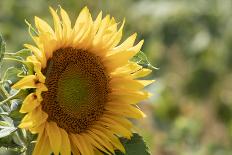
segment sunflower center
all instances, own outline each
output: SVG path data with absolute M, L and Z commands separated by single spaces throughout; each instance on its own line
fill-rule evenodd
M 43 110 L 49 115 L 49 121 L 55 121 L 59 127 L 60 127 L 71 133 L 79 133 L 85 130 L 98 119 L 102 114 L 104 110 L 104 106 L 107 101 L 109 90 L 109 78 L 101 61 L 99 57 L 89 52 L 72 48 L 66 48 L 55 51 L 53 56 L 48 62 L 47 68 L 43 71 L 46 76 L 46 86 L 48 87 L 48 91 L 42 94 L 43 98 L 42 105 Z

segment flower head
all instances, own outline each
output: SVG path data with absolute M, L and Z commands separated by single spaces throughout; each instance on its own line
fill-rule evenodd
M 109 154 L 113 154 L 116 149 L 125 152 L 124 148 L 117 137 L 124 137 L 129 138 L 133 135 L 131 130 L 133 126 L 128 118 L 140 118 L 144 117 L 144 113 L 135 104 L 149 97 L 149 93 L 143 90 L 145 86 L 150 84 L 153 80 L 138 80 L 137 78 L 143 77 L 150 73 L 151 71 L 142 67 L 134 62 L 130 61 L 133 56 L 140 51 L 143 41 L 135 45 L 136 34 L 134 34 L 120 44 L 124 22 L 119 27 L 115 20 L 108 15 L 103 18 L 101 12 L 94 21 L 86 6 L 80 13 L 73 27 L 66 11 L 60 8 L 59 13 L 50 8 L 54 23 L 54 29 L 46 22 L 38 17 L 35 17 L 35 24 L 38 34 L 36 35 L 31 35 L 36 45 L 25 44 L 25 46 L 33 52 L 32 56 L 27 57 L 27 61 L 32 63 L 34 67 L 34 74 L 25 77 L 13 86 L 16 89 L 24 89 L 33 88 L 34 91 L 27 96 L 23 102 L 20 112 L 26 114 L 18 127 L 27 129 L 34 133 L 39 133 L 33 155 L 45 155 L 51 153 L 65 155 L 75 154 L 90 155 L 103 152 Z

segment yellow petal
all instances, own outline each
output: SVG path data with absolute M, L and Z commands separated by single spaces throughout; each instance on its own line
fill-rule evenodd
M 41 63 L 42 67 L 45 68 L 46 66 L 46 60 L 47 62 L 46 58 L 45 53 L 36 47 L 32 45 L 28 44 L 24 44 L 24 46 L 31 50 L 33 53 L 38 59 Z
M 20 124 L 18 127 L 21 128 L 29 129 L 32 128 L 36 128 L 38 127 L 47 120 L 48 116 L 46 112 L 45 114 L 44 110 L 43 112 L 40 105 L 39 107 L 35 108 L 34 110 L 30 112 L 26 115 L 25 115 Z
M 112 17 L 109 23 L 109 27 L 115 24 L 116 22 L 114 17 Z M 116 30 L 116 29 L 115 28 L 115 30 Z
M 130 78 L 126 78 L 125 77 L 121 78 L 112 78 L 112 80 L 110 82 L 111 88 L 114 89 L 122 89 L 135 90 L 139 90 L 152 83 L 153 82 L 155 81 L 153 80 L 134 80 Z
M 32 88 L 36 88 L 37 86 L 36 87 L 37 77 L 34 75 L 29 75 L 23 78 L 15 84 L 12 86 L 12 88 L 17 89 L 23 89 Z
M 130 75 L 134 78 L 139 78 L 144 77 L 148 75 L 152 72 L 152 70 L 143 68 L 143 69 L 137 71 Z
M 88 21 L 88 23 L 86 27 L 88 27 L 88 28 L 84 34 L 79 38 L 77 39 L 78 38 L 74 38 L 78 40 L 74 40 L 79 42 L 75 44 L 78 44 L 74 47 L 79 48 L 85 50 L 87 50 L 89 48 L 92 41 L 94 37 L 94 35 L 93 30 L 94 32 L 93 25 L 93 21 L 91 16 L 89 12 Z
M 60 151 L 61 155 L 70 155 L 71 153 L 71 146 L 67 132 L 63 129 L 60 128 L 61 137 L 62 141 L 61 150 Z
M 106 150 L 108 149 L 106 149 L 101 145 L 92 137 L 88 134 L 87 133 L 83 133 L 83 134 L 88 141 L 94 146 L 98 149 L 108 154 L 112 154 L 108 151 Z
M 84 151 L 86 151 L 82 146 L 79 139 L 77 138 L 76 134 L 72 134 L 71 132 L 70 136 L 74 144 L 74 146 L 75 144 L 78 149 L 78 151 L 79 149 L 81 154 L 85 154 L 86 152 Z
M 95 21 L 94 22 L 94 29 L 93 27 L 94 31 L 94 33 L 95 35 L 98 30 L 102 20 L 102 10 L 98 15 Z
M 47 33 L 47 32 L 51 34 L 52 35 L 54 35 L 54 31 L 53 30 L 48 23 L 36 16 L 35 17 L 35 25 L 39 32 L 42 33 Z
M 110 17 L 108 14 L 102 21 L 99 27 L 97 34 L 95 36 L 93 43 L 94 46 L 96 47 L 101 41 L 106 28 L 108 25 L 110 21 Z
M 110 140 L 110 141 L 115 147 L 116 148 L 121 151 L 121 152 L 125 154 L 125 149 L 123 145 L 121 143 L 117 137 L 115 137 L 115 135 L 111 132 L 109 130 L 105 129 L 102 127 L 98 126 L 94 126 L 94 128 L 95 128 L 99 131 L 100 131 L 105 134 L 107 135 L 107 136 Z
M 125 105 L 121 105 L 120 107 L 118 106 L 106 105 L 105 109 L 109 111 L 109 113 L 114 114 L 122 115 L 130 118 L 137 118 L 135 119 L 144 118 L 146 116 L 137 106 L 124 104 Z
M 44 33 L 39 35 L 39 40 L 42 44 L 43 45 L 41 49 L 43 49 L 44 53 L 45 53 L 46 57 L 47 60 L 52 57 L 53 52 L 61 46 L 61 42 L 58 40 L 57 39 L 57 38 L 52 36 L 48 33 Z
M 114 77 L 123 77 L 130 76 L 130 78 L 132 74 L 142 69 L 143 69 L 143 67 L 134 62 L 129 61 L 126 65 L 116 69 L 115 71 L 111 73 L 111 76 Z
M 77 19 L 76 20 L 73 30 L 74 30 L 73 35 L 75 35 L 77 39 L 79 37 L 76 36 L 79 36 L 80 37 L 85 31 L 83 30 L 86 30 L 87 26 L 84 25 L 87 25 L 88 21 L 89 13 L 90 15 L 88 8 L 86 7 L 84 7 L 81 11 Z
M 61 16 L 63 23 L 63 35 L 65 40 L 69 40 L 67 41 L 68 43 L 70 38 L 71 32 L 71 22 L 69 17 L 65 10 L 61 8 Z
M 35 56 L 34 55 L 32 56 L 28 56 L 26 60 L 28 61 L 26 62 L 30 62 L 33 63 L 34 67 L 34 71 L 37 73 L 41 73 L 41 64 Z
M 127 39 L 120 45 L 114 48 L 115 53 L 117 51 L 122 51 L 127 49 L 133 46 L 137 35 L 135 32 L 133 35 L 132 35 Z
M 99 121 L 99 124 L 103 125 L 104 126 L 105 126 L 111 130 L 116 134 L 118 134 L 124 137 L 129 138 L 133 135 L 132 134 L 130 130 L 130 129 L 125 128 L 125 127 L 118 123 L 113 122 L 109 122 Z M 111 114 L 113 114 L 112 112 Z
M 111 122 L 113 119 L 113 121 L 123 125 L 125 127 L 129 129 L 130 128 L 133 126 L 131 122 L 125 118 L 120 116 L 109 115 L 105 114 L 101 119 L 107 122 Z
M 55 122 L 47 122 L 46 125 L 46 131 L 48 135 L 51 147 L 55 155 L 59 155 L 61 143 L 61 134 L 59 128 Z
M 45 128 L 45 126 L 46 122 L 45 122 L 40 125 L 35 127 L 29 128 L 29 131 L 33 134 L 41 133 Z
M 77 19 L 76 20 L 74 27 L 74 28 L 78 29 L 80 27 L 78 27 L 80 23 L 84 23 L 86 21 L 86 17 L 88 17 L 89 13 L 89 9 L 86 7 L 84 7 L 81 11 Z
M 93 147 L 90 145 L 88 141 L 86 141 L 86 139 L 80 134 L 76 134 L 77 141 L 78 139 L 80 143 L 80 144 L 84 151 L 83 155 L 84 154 L 89 155 L 94 155 Z
M 97 133 L 96 133 L 91 129 L 87 131 L 91 136 L 92 137 L 99 143 L 107 149 L 112 153 L 115 154 L 113 147 L 109 142 L 107 139 L 102 138 L 102 136 Z
M 29 34 L 33 40 L 36 44 L 36 45 L 40 47 L 41 45 L 40 40 L 39 42 L 39 37 L 34 35 L 33 34 L 32 29 L 33 29 L 31 24 L 25 20 L 25 21 L 28 26 L 28 30 Z
M 105 155 L 105 154 L 97 149 L 95 149 L 94 152 L 95 155 Z M 112 153 L 108 153 L 106 154 L 110 154 Z
M 32 93 L 28 95 L 24 100 L 20 110 L 21 113 L 25 113 L 30 112 L 40 105 L 40 103 L 37 99 L 37 97 L 35 93 Z
M 113 136 L 114 135 L 107 130 L 109 129 L 103 129 L 105 128 L 98 126 L 100 125 L 97 125 L 93 126 L 93 130 L 92 128 L 91 130 L 100 135 L 101 135 L 101 137 L 109 141 L 114 146 L 118 149 L 123 152 L 125 152 L 125 150 L 121 143 L 120 144 L 119 140 L 115 139 L 117 138 Z
M 141 41 L 135 46 L 128 49 L 124 51 L 125 50 L 120 51 L 108 56 L 107 57 L 105 60 L 105 65 L 106 65 L 108 70 L 112 72 L 112 70 L 113 72 L 116 68 L 121 67 L 127 64 L 129 60 L 130 59 L 139 52 L 140 48 L 142 47 L 143 41 L 143 40 Z
M 45 84 L 41 83 L 39 83 L 38 85 L 37 83 L 37 88 L 35 93 L 37 97 L 37 99 L 40 103 L 43 99 L 41 94 L 43 93 L 41 92 L 48 91 L 48 89 Z
M 119 30 L 120 31 L 118 31 L 113 43 L 112 42 L 111 48 L 112 48 L 118 45 L 119 42 L 121 41 L 123 28 L 125 24 L 125 19 L 124 19 L 122 24 Z
M 48 137 L 46 133 L 47 132 L 43 132 L 41 133 L 40 133 L 37 139 L 37 142 L 35 147 L 33 151 L 33 155 L 50 155 L 52 153 L 48 139 Z
M 53 8 L 50 7 L 50 11 L 53 17 L 54 24 L 55 34 L 57 38 L 58 41 L 61 41 L 62 39 L 62 33 L 61 22 L 59 17 L 56 12 L 55 12 Z
M 121 38 L 122 34 L 122 28 L 121 30 L 122 26 L 118 32 L 114 32 L 114 31 L 115 30 L 110 30 L 113 31 L 109 33 L 111 34 L 105 35 L 103 38 L 103 42 L 106 44 L 102 46 L 104 47 L 102 48 L 109 50 L 110 50 L 118 44 Z M 113 26 L 112 25 L 113 29 L 115 29 L 113 28 L 118 26 L 115 26 L 118 24 L 116 24 Z
M 127 51 L 129 51 L 133 52 L 137 54 L 141 49 L 144 42 L 144 40 L 141 40 L 138 44 L 128 49 Z
M 119 101 L 125 102 L 130 104 L 134 104 L 142 101 L 150 97 L 150 93 L 141 91 L 125 91 L 127 92 L 119 91 L 115 91 L 111 93 L 110 98 L 113 101 L 117 101 L 121 102 Z
M 75 24 L 74 29 L 73 35 L 75 35 L 75 37 L 73 41 L 73 45 L 75 45 L 75 48 L 80 48 L 84 47 L 85 48 L 89 45 L 89 41 L 88 39 L 92 40 L 91 36 L 89 39 L 89 37 L 93 31 L 93 23 L 91 15 L 87 7 L 85 7 L 81 12 Z
M 72 154 L 75 155 L 81 155 L 79 150 L 75 144 L 75 142 L 70 134 L 69 136 L 71 143 Z
M 22 128 L 28 129 L 28 128 L 33 126 L 33 121 L 30 121 L 26 122 L 21 122 L 19 126 L 17 127 Z

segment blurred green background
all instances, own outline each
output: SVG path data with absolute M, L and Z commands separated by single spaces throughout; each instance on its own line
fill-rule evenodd
M 0 31 L 3 35 L 7 43 L 7 52 L 13 52 L 22 48 L 23 43 L 32 42 L 28 34 L 25 19 L 32 23 L 35 15 L 40 17 L 52 23 L 48 8 L 49 5 L 56 7 L 60 4 L 70 15 L 73 22 L 83 6 L 88 6 L 93 14 L 94 19 L 100 10 L 103 10 L 104 14 L 110 14 L 116 17 L 117 21 L 122 21 L 125 16 L 126 20 L 126 26 L 124 32 L 124 39 L 134 32 L 138 32 L 138 39 L 145 39 L 143 50 L 147 55 L 151 63 L 160 69 L 154 71 L 150 78 L 156 79 L 156 83 L 147 88 L 151 92 L 154 94 L 152 98 L 141 105 L 142 109 L 146 112 L 147 118 L 138 122 L 138 130 L 145 138 L 150 148 L 153 155 L 232 155 L 232 41 L 232 0 L 119 0 L 0 0 Z

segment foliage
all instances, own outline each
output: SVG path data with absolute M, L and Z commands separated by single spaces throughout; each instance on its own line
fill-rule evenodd
M 126 154 L 124 155 L 136 155 L 134 154 L 143 155 L 150 155 L 148 148 L 145 143 L 142 137 L 136 133 L 135 132 L 130 140 L 121 138 L 121 141 L 125 148 L 126 152 Z M 122 153 L 118 151 L 117 153 L 116 151 L 116 155 L 123 155 L 123 153 Z
M 32 137 L 31 134 L 22 129 L 17 128 L 24 114 L 19 113 L 19 109 L 22 101 L 28 93 L 27 91 L 23 90 L 16 91 L 10 87 L 24 76 L 28 74 L 28 71 L 32 68 L 27 68 L 27 64 L 24 62 L 26 57 L 24 56 L 28 55 L 28 50 L 22 50 L 18 52 L 13 53 L 9 53 L 5 52 L 5 43 L 2 37 L 0 42 L 1 52 L 2 56 L 1 61 L 5 61 L 6 60 L 11 61 L 15 61 L 20 64 L 16 66 L 7 68 L 0 79 L 0 136 L 0 154 L 20 154 L 27 151 L 26 149 L 28 145 L 30 145 Z M 1 67 L 4 66 L 3 62 Z
M 144 39 L 145 43 L 142 50 L 146 54 L 150 64 L 159 68 L 159 70 L 154 70 L 153 77 L 157 82 L 148 88 L 154 95 L 150 101 L 140 105 L 147 112 L 147 119 L 137 123 L 140 127 L 140 132 L 148 143 L 151 148 L 152 154 L 159 155 L 215 155 L 219 154 L 228 155 L 232 154 L 232 77 L 231 73 L 232 63 L 232 32 L 231 25 L 232 17 L 231 15 L 232 5 L 230 0 L 197 0 L 193 1 L 185 0 L 145 0 L 141 1 L 135 0 L 96 0 L 94 3 L 90 0 L 83 1 L 79 0 L 71 0 L 67 1 L 59 0 L 44 0 L 38 1 L 20 0 L 16 1 L 12 0 L 2 0 L 0 7 L 0 32 L 2 32 L 8 45 L 8 49 L 12 52 L 22 48 L 22 44 L 30 41 L 24 21 L 25 17 L 31 24 L 33 19 L 31 14 L 45 17 L 51 19 L 50 15 L 44 10 L 48 10 L 48 5 L 56 6 L 60 4 L 71 13 L 72 20 L 83 6 L 88 5 L 90 9 L 95 15 L 101 10 L 116 16 L 116 20 L 120 21 L 125 15 L 126 19 L 126 32 L 127 36 L 135 31 L 139 33 L 139 39 Z M 2 78 L 7 68 L 12 67 L 7 64 L 1 68 L 0 74 Z M 9 83 L 5 82 L 4 87 L 9 92 Z M 15 63 L 19 67 L 29 67 L 20 65 L 22 63 Z M 0 94 L 1 100 L 5 99 L 4 95 Z M 8 72 L 20 73 L 10 69 Z

